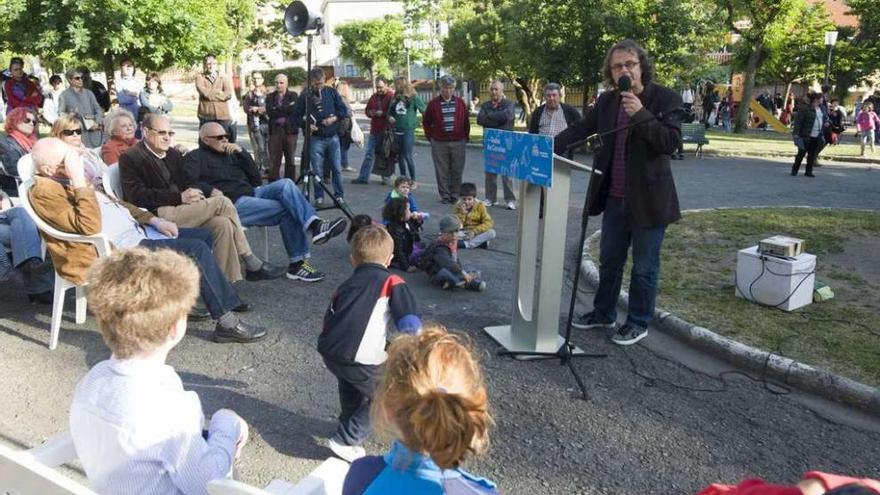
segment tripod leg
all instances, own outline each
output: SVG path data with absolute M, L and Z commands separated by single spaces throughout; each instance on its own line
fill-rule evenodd
M 563 360 L 563 362 L 569 369 L 574 377 L 579 389 L 580 389 L 582 395 L 581 396 L 582 400 L 587 401 L 589 400 L 589 398 L 586 387 L 570 359 Z

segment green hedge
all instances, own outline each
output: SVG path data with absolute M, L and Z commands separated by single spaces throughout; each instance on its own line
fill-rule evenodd
M 299 86 L 303 84 L 307 75 L 305 69 L 298 67 L 289 67 L 285 68 L 262 70 L 258 71 L 263 75 L 266 87 L 274 86 L 274 82 L 276 75 L 284 73 L 288 78 L 289 87 Z M 245 75 L 249 77 L 250 73 Z M 242 86 L 246 88 L 246 84 Z

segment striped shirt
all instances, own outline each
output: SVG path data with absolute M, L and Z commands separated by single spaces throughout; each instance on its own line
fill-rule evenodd
M 447 101 L 441 100 L 440 104 L 443 117 L 443 124 L 444 130 L 448 133 L 452 133 L 454 128 L 456 105 L 455 97 Z
M 625 190 L 626 184 L 625 169 L 626 151 L 629 132 L 629 129 L 618 131 L 615 135 L 615 142 L 611 168 L 611 183 L 609 195 L 616 198 L 625 198 Z M 620 105 L 617 118 L 616 127 L 618 128 L 628 126 L 631 117 L 625 112 L 623 105 Z
M 541 135 L 556 136 L 568 127 L 568 124 L 565 119 L 564 113 L 561 107 L 559 107 L 555 110 L 550 110 L 546 105 L 543 112 L 542 112 L 539 124 L 539 134 Z
M 232 468 L 236 446 L 245 426 L 242 420 L 229 410 L 219 410 L 212 416 L 206 441 L 202 435 L 204 417 L 198 395 L 191 391 L 184 391 L 181 379 L 171 366 L 139 359 L 121 360 L 112 357 L 95 365 L 80 382 L 76 388 L 70 415 L 70 430 L 77 453 L 93 489 L 103 494 L 150 495 L 207 494 L 206 483 L 213 479 L 228 477 Z

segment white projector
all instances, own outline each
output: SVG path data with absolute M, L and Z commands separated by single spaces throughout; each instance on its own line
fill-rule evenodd
M 759 246 L 753 246 L 738 251 L 736 278 L 736 295 L 760 304 L 772 306 L 785 311 L 792 311 L 812 303 L 815 280 L 816 257 L 808 253 L 802 253 L 789 259 L 760 253 Z
M 775 256 L 789 258 L 794 258 L 803 253 L 804 245 L 805 240 L 786 236 L 778 235 L 761 240 L 759 244 L 758 249 L 760 253 Z

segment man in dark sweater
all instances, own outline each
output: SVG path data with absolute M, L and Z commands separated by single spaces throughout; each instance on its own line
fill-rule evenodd
M 504 97 L 504 85 L 501 81 L 496 79 L 490 83 L 490 99 L 481 106 L 477 118 L 477 123 L 485 128 L 492 128 L 513 131 L 514 125 L 514 112 L 513 103 Z M 497 195 L 497 174 L 486 171 L 485 176 L 485 192 L 486 198 L 485 202 L 487 206 L 498 204 Z M 507 209 L 516 210 L 516 196 L 513 189 L 513 182 L 510 177 L 502 176 L 503 194 Z
M 207 197 L 222 195 L 228 198 L 234 205 L 244 226 L 279 226 L 289 259 L 287 278 L 309 282 L 316 282 L 324 279 L 324 274 L 312 267 L 308 260 L 310 256 L 308 236 L 312 236 L 312 243 L 322 244 L 343 232 L 348 224 L 342 216 L 332 221 L 324 221 L 317 216 L 315 211 L 291 179 L 287 178 L 277 180 L 264 186 L 254 161 L 250 154 L 237 145 L 230 142 L 221 124 L 210 122 L 203 125 L 199 131 L 200 147 L 186 155 L 184 168 L 189 179 Z
M 611 47 L 606 55 L 603 72 L 610 90 L 602 94 L 583 118 L 555 137 L 555 153 L 563 153 L 570 144 L 596 133 L 609 133 L 604 144 L 594 155 L 594 167 L 603 172 L 601 176 L 594 177 L 589 184 L 587 210 L 590 215 L 603 214 L 600 253 L 600 282 L 593 302 L 594 310 L 576 319 L 572 325 L 582 328 L 615 328 L 618 297 L 628 250 L 632 246 L 633 260 L 627 321 L 613 336 L 612 341 L 620 345 L 632 345 L 647 336 L 647 327 L 653 317 L 660 267 L 660 252 L 666 226 L 681 217 L 669 157 L 676 151 L 681 140 L 680 124 L 682 101 L 678 93 L 653 82 L 653 62 L 644 49 L 634 41 L 624 40 Z M 631 90 L 622 91 L 620 81 L 625 75 L 631 82 Z
M 422 327 L 415 299 L 402 278 L 389 272 L 387 268 L 393 256 L 393 241 L 385 229 L 374 225 L 369 225 L 357 231 L 351 242 L 351 261 L 355 268 L 353 275 L 336 289 L 325 314 L 322 331 L 318 339 L 318 349 L 328 370 L 337 377 L 341 410 L 337 431 L 329 441 L 329 448 L 340 457 L 350 462 L 366 454 L 361 445 L 370 434 L 370 404 L 386 355 L 385 351 L 388 329 L 395 328 L 402 333 L 417 334 Z

